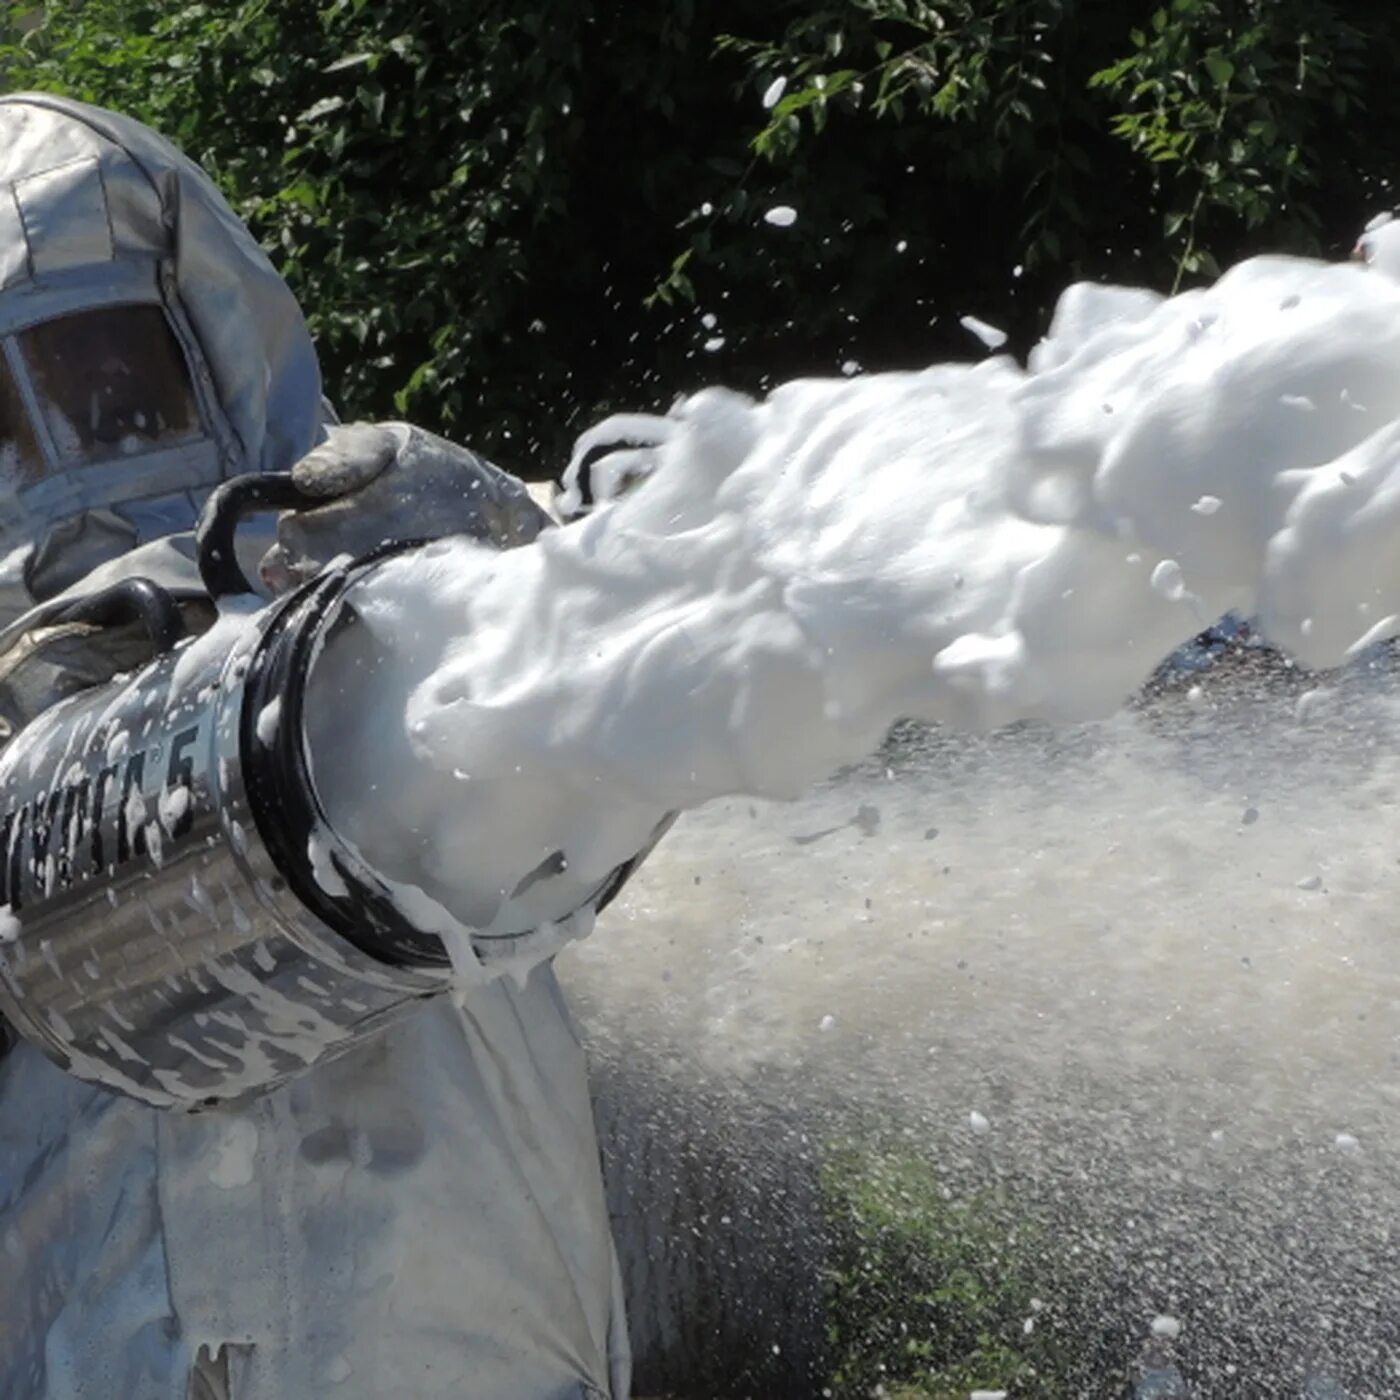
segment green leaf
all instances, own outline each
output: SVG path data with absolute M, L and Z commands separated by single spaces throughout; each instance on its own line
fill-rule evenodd
M 365 51 L 344 55 L 320 70 L 325 74 L 332 74 L 368 64 L 373 63 L 378 56 L 373 52 Z
M 1233 77 L 1235 72 L 1234 64 L 1218 52 L 1213 50 L 1205 55 L 1204 62 L 1206 68 L 1217 87 L 1224 87 L 1228 85 Z
M 314 123 L 329 115 L 338 111 L 346 106 L 346 99 L 341 96 L 330 96 L 319 100 L 298 115 L 295 120 L 300 123 Z
M 357 90 L 357 99 L 369 114 L 374 124 L 379 127 L 382 123 L 386 100 L 386 95 L 384 89 L 377 85 L 362 87 Z

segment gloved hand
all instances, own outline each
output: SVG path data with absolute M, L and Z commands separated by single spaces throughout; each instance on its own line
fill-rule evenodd
M 292 479 L 304 493 L 327 501 L 323 506 L 284 513 L 278 520 L 277 541 L 260 562 L 261 577 L 274 592 L 286 591 L 320 572 L 330 560 L 341 555 L 362 556 L 389 540 L 416 541 L 462 533 L 504 549 L 531 541 L 549 521 L 520 482 L 463 447 L 407 424 L 355 424 L 330 426 L 326 440 L 293 466 Z

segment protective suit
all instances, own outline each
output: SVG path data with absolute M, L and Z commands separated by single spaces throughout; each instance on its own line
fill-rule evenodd
M 243 1105 L 192 1116 L 152 1109 L 70 1077 L 22 1041 L 0 1057 L 0 1395 L 7 1400 L 280 1400 L 321 1395 L 537 1400 L 627 1395 L 629 1356 L 581 1049 L 549 964 L 528 974 L 432 1002 L 374 1040 Z M 544 523 L 519 485 L 467 453 L 401 425 L 377 436 L 328 434 L 314 349 L 292 296 L 202 173 L 158 137 L 131 121 L 75 103 L 39 96 L 0 98 L 0 626 L 0 711 L 13 732 L 58 697 L 141 661 L 141 638 L 125 630 L 48 624 L 52 599 L 84 596 L 127 574 L 152 578 L 172 592 L 195 627 L 209 620 L 189 535 L 200 500 L 217 482 L 247 471 L 285 470 L 306 459 L 328 506 L 286 523 L 266 574 L 296 579 L 334 548 L 411 527 L 417 500 L 429 500 L 429 534 L 451 524 L 508 545 L 530 538 Z

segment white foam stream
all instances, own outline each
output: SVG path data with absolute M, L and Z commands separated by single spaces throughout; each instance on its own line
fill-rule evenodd
M 1400 288 L 1372 268 L 1263 257 L 1237 266 L 1214 287 L 1165 300 L 1139 290 L 1076 285 L 1061 299 L 1050 333 L 1023 368 L 1008 357 L 923 371 L 787 384 L 760 403 L 712 389 L 679 404 L 654 450 L 655 473 L 618 502 L 505 556 L 451 541 L 382 566 L 355 598 L 366 628 L 323 664 L 320 697 L 337 722 L 330 744 L 356 762 L 317 764 L 332 820 L 381 870 L 421 889 L 468 924 L 498 928 L 557 915 L 640 845 L 660 814 L 738 792 L 785 798 L 873 749 L 895 719 L 911 716 L 962 729 L 985 729 L 1032 717 L 1066 723 L 1111 714 L 1173 647 L 1230 608 L 1259 618 L 1266 633 L 1310 666 L 1331 666 L 1400 623 Z M 541 879 L 540 870 L 561 851 L 566 869 Z

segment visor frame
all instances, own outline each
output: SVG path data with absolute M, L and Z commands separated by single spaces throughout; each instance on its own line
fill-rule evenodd
M 48 470 L 44 447 L 35 424 L 35 417 L 25 376 L 17 373 L 11 362 L 6 342 L 0 340 L 0 407 L 13 412 L 18 417 L 19 429 L 12 438 L 0 433 L 0 446 L 12 441 L 17 450 L 19 475 L 12 488 L 15 492 L 44 479 Z

